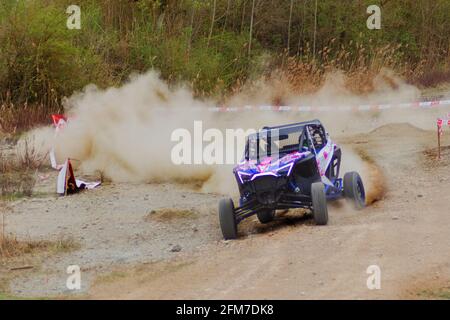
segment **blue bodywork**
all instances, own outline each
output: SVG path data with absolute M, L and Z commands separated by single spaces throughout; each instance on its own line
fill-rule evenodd
M 239 203 L 241 207 L 253 201 L 265 208 L 298 207 L 311 208 L 311 201 L 309 191 L 312 182 L 320 181 L 324 182 L 326 198 L 331 201 L 343 198 L 343 180 L 338 177 L 340 157 L 340 149 L 328 138 L 321 148 L 315 147 L 307 129 L 309 124 L 298 124 L 272 128 L 268 128 L 267 132 L 280 128 L 273 139 L 279 144 L 273 147 L 277 152 L 271 152 L 267 155 L 260 155 L 259 144 L 260 139 L 264 139 L 266 149 L 272 144 L 270 134 L 263 135 L 259 133 L 248 139 L 244 158 L 233 170 L 241 194 Z M 302 178 L 301 174 L 294 174 L 295 170 L 306 164 L 313 174 L 313 178 Z M 287 141 L 289 135 L 295 135 L 298 140 L 281 148 L 279 142 Z M 250 157 L 249 146 L 253 142 L 253 149 L 257 149 L 256 156 Z M 312 125 L 321 125 L 320 122 L 311 122 Z M 334 162 L 338 153 L 338 161 Z

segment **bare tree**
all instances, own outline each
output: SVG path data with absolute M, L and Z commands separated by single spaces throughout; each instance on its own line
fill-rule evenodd
M 211 22 L 209 34 L 207 42 L 207 46 L 209 47 L 210 41 L 212 36 L 215 20 L 216 12 L 216 8 L 217 0 L 213 0 L 213 9 Z
M 190 57 L 190 53 L 192 44 L 193 33 L 194 27 L 194 21 L 195 11 L 196 9 L 195 2 L 193 2 L 191 14 L 190 25 L 190 31 L 188 41 L 188 45 L 187 52 L 188 58 Z
M 313 44 L 313 57 L 315 60 L 316 48 L 316 44 L 317 26 L 317 0 L 315 0 L 315 4 L 314 19 L 314 27 Z
M 249 37 L 248 54 L 249 55 L 251 54 L 252 38 L 253 34 L 253 26 L 254 16 L 255 4 L 255 0 L 252 0 L 252 6 L 251 15 L 250 26 Z
M 294 0 L 291 0 L 290 3 L 290 10 L 289 15 L 288 30 L 287 47 L 287 52 L 289 55 L 290 49 L 290 44 L 291 32 L 292 16 Z
M 223 29 L 222 33 L 224 33 L 226 29 L 228 17 L 230 9 L 231 1 L 232 0 L 228 0 L 227 2 L 227 6 L 225 14 L 225 19 L 223 27 Z
M 301 23 L 301 30 L 299 36 L 298 44 L 297 49 L 297 55 L 301 54 L 300 53 L 301 44 L 304 43 L 305 26 L 306 16 L 306 1 L 308 0 L 303 0 L 303 7 Z
M 246 3 L 247 3 L 246 0 L 243 0 L 243 8 L 241 18 L 240 32 L 242 33 L 244 24 L 245 15 Z

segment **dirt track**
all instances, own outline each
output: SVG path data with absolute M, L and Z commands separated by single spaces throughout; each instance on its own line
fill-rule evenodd
M 72 263 L 80 265 L 83 272 L 81 295 L 92 298 L 159 299 L 185 298 L 190 299 L 212 298 L 219 299 L 271 298 L 275 299 L 366 298 L 396 298 L 413 297 L 416 284 L 437 283 L 444 286 L 450 281 L 450 203 L 448 167 L 449 161 L 444 161 L 438 166 L 424 155 L 423 150 L 429 149 L 435 133 L 423 131 L 409 125 L 402 124 L 381 127 L 370 134 L 344 138 L 338 141 L 357 149 L 362 149 L 382 170 L 385 177 L 386 193 L 384 199 L 361 212 L 354 212 L 345 206 L 331 208 L 329 226 L 317 227 L 309 218 L 291 213 L 278 217 L 275 222 L 262 226 L 253 218 L 240 226 L 240 238 L 236 241 L 222 242 L 217 220 L 216 208 L 219 195 L 198 193 L 189 186 L 161 185 L 106 185 L 97 190 L 66 198 L 47 197 L 14 203 L 12 212 L 7 215 L 8 231 L 21 237 L 42 238 L 69 236 L 80 242 L 81 248 L 75 252 L 54 256 L 40 262 L 43 266 L 37 270 L 20 272 L 10 282 L 11 293 L 29 296 L 56 296 L 62 294 L 73 294 L 65 289 L 65 268 Z M 154 220 L 146 218 L 151 210 L 165 207 L 188 208 L 193 214 L 169 221 Z M 375 264 L 381 267 L 381 290 L 367 290 L 367 267 Z

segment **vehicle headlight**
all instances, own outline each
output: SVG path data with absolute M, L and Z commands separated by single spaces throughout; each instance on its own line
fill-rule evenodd
M 253 175 L 249 173 L 241 171 L 238 171 L 237 174 L 241 183 L 243 183 L 249 180 L 250 180 Z
M 291 172 L 293 165 L 293 163 L 289 163 L 289 164 L 283 166 L 277 169 L 276 171 L 278 175 L 285 175 L 289 176 Z

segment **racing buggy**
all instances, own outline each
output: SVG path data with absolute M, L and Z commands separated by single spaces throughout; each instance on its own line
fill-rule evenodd
M 319 120 L 314 120 L 294 124 L 264 128 L 258 132 L 250 135 L 246 139 L 245 153 L 242 160 L 233 170 L 239 189 L 240 196 L 239 206 L 235 207 L 232 199 L 222 199 L 219 204 L 219 217 L 221 229 L 225 239 L 235 239 L 237 235 L 237 225 L 244 219 L 256 214 L 260 223 L 268 223 L 274 219 L 276 210 L 285 210 L 293 208 L 302 208 L 311 210 L 316 225 L 326 225 L 328 221 L 327 201 L 347 198 L 356 209 L 362 209 L 365 205 L 365 192 L 363 182 L 358 172 L 347 172 L 343 178 L 339 177 L 341 158 L 341 148 L 330 139 L 329 135 Z

